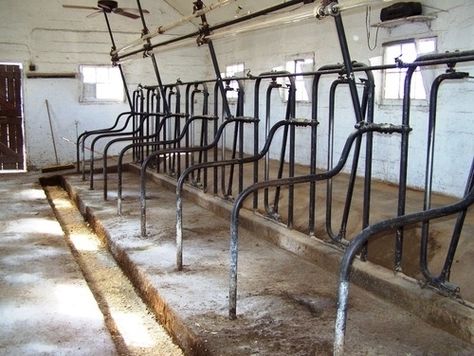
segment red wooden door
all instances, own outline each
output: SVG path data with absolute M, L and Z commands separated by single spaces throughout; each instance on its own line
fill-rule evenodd
M 21 88 L 21 68 L 17 65 L 10 65 L 0 64 L 0 170 L 25 170 L 23 127 Z

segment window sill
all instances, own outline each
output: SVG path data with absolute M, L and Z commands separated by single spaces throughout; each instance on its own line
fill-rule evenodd
M 79 100 L 79 104 L 84 105 L 102 105 L 119 104 L 123 104 L 126 102 L 124 101 L 115 101 L 111 100 L 107 101 L 103 101 L 85 100 Z
M 389 99 L 381 101 L 377 104 L 380 109 L 384 109 L 401 108 L 403 105 L 403 100 L 401 99 L 392 99 L 388 100 Z M 429 104 L 427 100 L 421 99 L 411 99 L 410 102 L 410 107 L 411 107 L 424 110 L 429 108 Z

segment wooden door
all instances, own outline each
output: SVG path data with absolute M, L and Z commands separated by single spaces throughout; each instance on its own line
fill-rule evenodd
M 19 65 L 0 64 L 0 172 L 3 170 L 25 170 L 24 148 L 23 127 L 21 87 L 21 69 Z

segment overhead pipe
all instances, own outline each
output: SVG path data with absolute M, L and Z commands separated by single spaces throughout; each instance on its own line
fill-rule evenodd
M 217 33 L 212 33 L 223 28 L 238 24 L 258 17 L 299 4 L 307 4 L 312 3 L 316 0 L 293 0 L 273 6 L 269 7 L 251 14 L 219 24 L 213 26 L 209 26 L 208 30 L 211 34 L 205 38 L 212 39 L 217 38 Z M 112 58 L 115 63 L 127 57 L 160 47 L 167 46 L 166 49 L 180 47 L 189 43 L 195 43 L 195 38 L 201 34 L 200 30 L 188 34 L 166 41 L 154 44 L 146 48 L 142 48 L 131 51 L 127 53 L 121 54 L 114 51 L 111 52 Z M 275 15 L 279 18 L 292 17 L 302 17 L 301 10 L 297 11 L 294 11 L 290 14 L 283 14 Z M 311 9 L 305 8 L 306 16 L 307 19 L 315 16 L 316 7 L 311 7 Z M 268 21 L 258 21 L 256 25 L 259 23 L 266 24 Z M 230 34 L 234 34 L 234 32 L 230 30 Z M 222 33 L 228 35 L 226 31 Z M 169 47 L 168 46 L 174 44 L 173 46 Z
M 154 32 L 146 34 L 140 38 L 129 43 L 118 49 L 116 49 L 111 52 L 112 56 L 116 55 L 124 50 L 132 48 L 141 45 L 143 45 L 146 41 L 158 36 L 158 35 L 163 34 L 171 29 L 175 28 L 194 19 L 210 12 L 216 9 L 229 4 L 229 3 L 237 1 L 235 0 L 218 0 L 218 2 L 205 7 L 196 11 L 189 15 L 183 17 L 176 21 L 166 25 L 159 26 Z

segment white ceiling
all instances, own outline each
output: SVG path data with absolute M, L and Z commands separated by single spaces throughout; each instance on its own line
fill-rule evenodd
M 233 0 L 226 5 L 214 10 L 207 15 L 209 24 L 212 25 L 216 23 L 222 22 L 260 10 L 273 5 L 286 2 L 286 0 Z M 162 0 L 182 15 L 188 15 L 192 13 L 194 0 Z M 218 0 L 204 0 L 204 4 L 208 6 L 212 4 L 218 3 Z
M 151 29 L 172 23 L 184 16 L 192 15 L 193 9 L 193 2 L 196 0 L 140 0 L 141 7 L 150 11 L 146 16 L 147 25 Z M 231 0 L 229 3 L 210 12 L 206 15 L 209 25 L 213 25 L 234 19 L 280 3 L 286 2 L 288 0 Z M 66 9 L 60 8 L 67 14 L 74 15 L 85 20 L 89 26 L 94 21 L 102 22 L 102 16 L 86 17 L 93 12 L 93 10 L 83 9 Z M 140 21 L 134 21 L 122 16 L 112 16 L 113 27 L 120 26 L 129 28 L 140 32 Z M 98 0 L 55 0 L 64 5 L 96 6 Z M 117 0 L 119 8 L 137 8 L 137 0 Z M 190 23 L 186 26 L 180 26 L 169 32 L 169 35 L 177 35 L 186 33 L 190 31 Z M 204 4 L 208 6 L 219 3 L 219 0 L 204 0 Z M 200 22 L 200 18 L 196 18 L 191 22 L 196 29 Z

